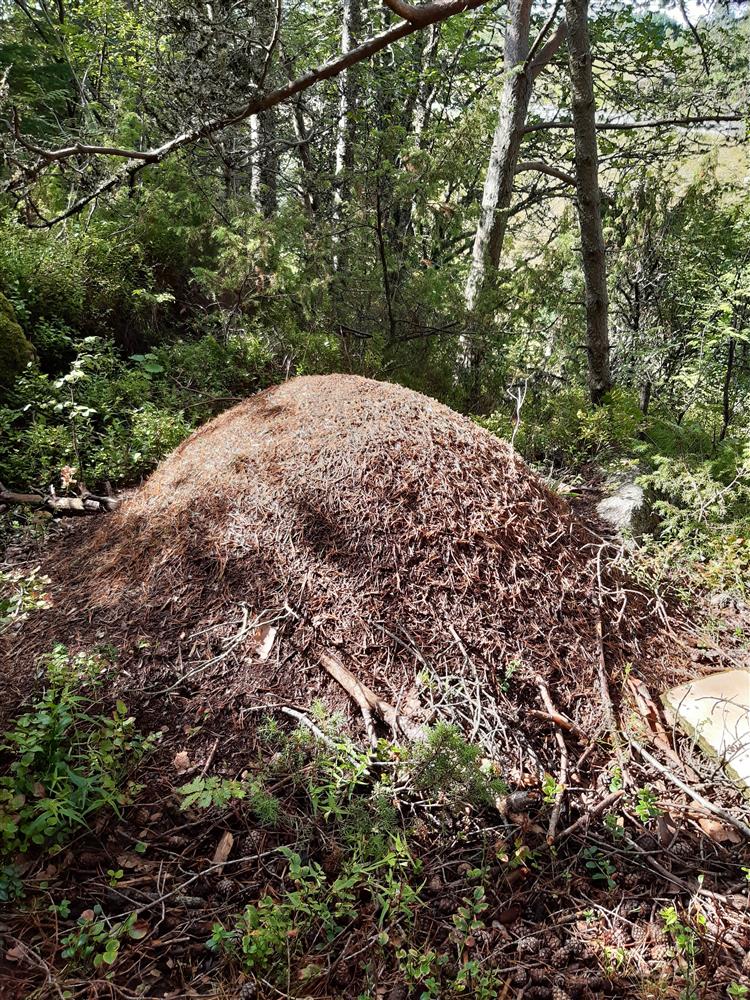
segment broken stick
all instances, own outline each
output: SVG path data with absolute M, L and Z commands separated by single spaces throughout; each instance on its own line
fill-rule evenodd
M 394 706 L 382 699 L 350 671 L 336 654 L 329 650 L 320 654 L 320 661 L 325 670 L 333 677 L 358 705 L 362 714 L 369 741 L 373 748 L 378 745 L 372 716 L 375 715 L 389 726 L 395 737 L 400 733 L 410 738 L 417 737 L 419 729 L 400 716 Z

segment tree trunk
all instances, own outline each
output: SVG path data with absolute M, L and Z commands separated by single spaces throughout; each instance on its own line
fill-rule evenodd
M 278 115 L 275 108 L 264 111 L 251 121 L 251 140 L 252 144 L 251 165 L 251 194 L 256 208 L 268 219 L 275 214 L 278 203 L 278 188 L 279 156 L 277 135 Z
M 569 63 L 572 95 L 572 113 L 574 132 L 576 189 L 586 301 L 586 338 L 589 390 L 592 402 L 597 406 L 612 387 L 608 319 L 607 266 L 601 214 L 601 198 L 598 175 L 598 154 L 596 130 L 596 110 L 593 85 L 592 58 L 588 25 L 588 0 L 565 0 L 567 14 Z
M 353 150 L 352 146 L 353 134 L 352 109 L 354 101 L 354 79 L 352 70 L 348 69 L 339 76 L 339 102 L 335 156 L 333 202 L 334 256 L 333 263 L 334 271 L 338 271 L 342 265 L 340 229 L 343 221 L 344 209 L 349 197 L 348 175 L 353 165 Z M 359 0 L 343 0 L 342 13 L 341 54 L 346 56 L 356 44 L 354 36 L 360 22 Z
M 471 267 L 465 291 L 466 306 L 471 312 L 475 309 L 484 285 L 488 263 L 495 267 L 499 261 L 513 189 L 514 176 L 519 154 L 531 91 L 530 74 L 522 67 L 529 52 L 529 36 L 531 0 L 510 0 L 508 7 L 508 26 L 506 32 L 504 54 L 505 79 L 484 187 L 480 217 L 474 241 Z
M 723 421 L 719 441 L 723 441 L 726 437 L 732 416 L 731 399 L 731 389 L 736 353 L 736 337 L 729 337 L 728 348 L 727 362 L 722 389 L 722 407 Z
M 567 33 L 567 25 L 563 19 L 545 45 L 541 44 L 552 23 L 555 11 L 544 26 L 530 50 L 529 41 L 531 0 L 509 0 L 509 21 L 505 39 L 504 60 L 505 79 L 484 187 L 480 217 L 473 246 L 471 267 L 465 291 L 465 300 L 469 311 L 475 310 L 485 283 L 488 266 L 497 269 L 501 258 L 522 140 L 535 79 L 558 51 Z

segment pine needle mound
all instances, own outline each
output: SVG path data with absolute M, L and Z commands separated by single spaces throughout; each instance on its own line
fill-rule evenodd
M 477 678 L 485 693 L 523 725 L 522 696 L 539 708 L 535 674 L 543 676 L 558 706 L 584 727 L 600 712 L 592 695 L 599 654 L 595 548 L 566 505 L 501 441 L 443 405 L 408 389 L 353 376 L 302 377 L 266 390 L 221 415 L 188 438 L 116 513 L 70 536 L 43 569 L 53 577 L 53 608 L 28 625 L 26 642 L 42 650 L 61 639 L 73 647 L 113 642 L 130 684 L 227 705 L 274 703 L 306 708 L 318 696 L 341 708 L 348 699 L 320 666 L 321 651 L 335 650 L 354 674 L 403 711 L 418 713 L 416 678 Z M 633 629 L 626 644 L 605 619 L 608 658 L 613 665 L 633 655 Z

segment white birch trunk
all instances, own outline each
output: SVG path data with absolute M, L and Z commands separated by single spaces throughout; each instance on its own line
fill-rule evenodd
M 505 78 L 484 187 L 480 216 L 473 246 L 471 267 L 465 290 L 466 305 L 471 312 L 475 309 L 484 285 L 488 264 L 498 266 L 513 189 L 513 181 L 526 119 L 532 84 L 531 74 L 526 71 L 520 72 L 529 52 L 529 40 L 531 0 L 510 0 L 508 7 L 509 20 L 505 38 L 504 59 Z
M 334 271 L 338 271 L 340 263 L 339 230 L 342 223 L 344 205 L 347 200 L 347 173 L 351 166 L 351 150 L 352 130 L 351 117 L 353 92 L 351 70 L 346 70 L 339 76 L 339 100 L 334 175 L 333 204 L 334 257 L 333 261 Z M 356 25 L 359 19 L 358 0 L 342 0 L 341 54 L 345 55 L 351 51 L 355 44 L 354 34 Z

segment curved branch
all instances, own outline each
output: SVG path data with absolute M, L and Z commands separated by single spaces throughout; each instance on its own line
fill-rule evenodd
M 416 27 L 423 27 L 453 15 L 480 5 L 469 0 L 435 0 L 424 5 L 416 5 L 403 0 L 384 0 L 385 5 L 395 14 Z
M 623 131 L 670 126 L 688 126 L 715 123 L 742 123 L 744 119 L 740 114 L 711 114 L 696 116 L 674 117 L 631 122 L 597 122 L 596 127 L 597 131 L 612 130 Z M 523 132 L 530 133 L 543 130 L 558 129 L 573 129 L 573 124 L 572 120 L 562 119 L 558 121 L 537 122 L 526 126 Z
M 79 213 L 102 195 L 128 180 L 147 165 L 158 163 L 177 151 L 282 103 L 319 82 L 333 78 L 351 67 L 426 26 L 445 20 L 457 14 L 481 7 L 488 0 L 434 0 L 424 6 L 414 9 L 418 11 L 418 20 L 405 20 L 370 38 L 354 48 L 309 71 L 296 79 L 268 93 L 255 96 L 237 110 L 201 123 L 166 141 L 160 146 L 144 151 L 123 149 L 113 146 L 89 146 L 80 144 L 55 150 L 33 149 L 27 140 L 22 140 L 16 119 L 15 130 L 19 142 L 47 162 L 60 162 L 77 155 L 91 156 L 109 155 L 136 162 L 127 164 L 102 182 L 94 191 L 83 196 L 63 213 L 32 228 L 48 228 Z M 391 0 L 400 5 L 401 0 Z
M 515 172 L 517 174 L 529 171 L 534 171 L 546 174 L 556 178 L 571 186 L 575 186 L 576 180 L 574 176 L 561 168 L 546 163 L 540 160 L 535 160 L 531 161 L 525 161 L 518 163 Z

